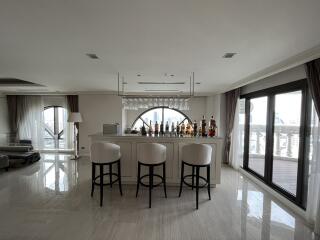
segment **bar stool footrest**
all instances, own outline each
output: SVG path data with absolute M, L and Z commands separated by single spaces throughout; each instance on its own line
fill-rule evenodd
M 145 187 L 149 187 L 151 185 L 142 182 L 142 178 L 143 179 L 150 176 L 148 175 L 150 174 L 147 174 L 142 176 L 139 178 L 139 180 L 140 184 Z M 159 177 L 157 178 L 161 179 L 161 182 L 155 184 L 154 183 L 152 187 L 156 187 L 162 184 L 164 181 L 163 177 L 157 174 L 153 174 L 154 177 Z
M 111 182 L 103 183 L 103 186 L 108 186 L 115 183 L 119 181 L 119 177 L 117 173 L 112 173 L 112 176 L 116 176 L 117 178 L 110 183 Z M 95 177 L 94 182 L 95 185 L 100 186 L 100 182 L 95 181 L 98 180 L 99 180 L 100 176 L 101 175 L 99 175 Z M 111 174 L 109 173 L 104 173 L 103 176 L 108 176 Z
M 185 175 L 183 178 L 183 183 L 192 188 L 196 188 L 196 185 L 195 184 L 193 185 L 185 181 L 186 179 L 187 178 L 191 178 L 192 180 L 192 177 L 196 177 L 196 175 L 195 175 L 189 174 L 191 175 Z M 208 186 L 208 182 L 207 179 L 201 176 L 198 177 L 203 180 L 205 182 L 204 184 L 199 186 L 199 188 L 203 188 Z

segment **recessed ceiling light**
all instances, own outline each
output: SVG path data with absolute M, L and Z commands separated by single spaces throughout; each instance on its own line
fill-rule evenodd
M 89 58 L 94 59 L 99 59 L 99 58 L 96 54 L 92 53 L 88 53 L 86 54 Z
M 230 58 L 234 57 L 235 54 L 236 56 L 236 53 L 225 53 L 223 56 L 223 58 Z

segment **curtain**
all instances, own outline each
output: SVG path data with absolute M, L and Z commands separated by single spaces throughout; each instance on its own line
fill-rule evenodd
M 41 96 L 18 96 L 17 101 L 17 111 L 18 127 L 18 131 L 19 139 L 28 139 L 32 141 L 32 144 L 35 149 L 43 149 L 44 129 L 43 113 L 44 107 L 43 100 Z
M 310 168 L 308 188 L 307 209 L 306 208 L 307 217 L 309 221 L 314 223 L 314 231 L 320 235 L 320 129 L 319 118 L 316 112 L 315 105 L 313 105 L 312 115 L 311 120 L 311 139 L 309 161 Z
M 240 96 L 240 88 L 230 91 L 225 93 L 226 101 L 226 136 L 224 154 L 224 161 L 225 163 L 229 163 L 229 161 L 230 157 L 229 157 L 231 145 L 231 140 L 234 123 L 235 116 L 237 103 Z
M 308 84 L 314 103 L 316 111 L 319 117 L 320 117 L 320 59 L 317 59 L 310 62 L 306 63 L 306 71 Z
M 230 150 L 229 163 L 233 168 L 237 169 L 241 166 L 242 166 L 243 161 L 244 143 L 244 131 L 245 111 L 244 113 L 245 105 L 245 99 L 239 99 L 237 103 L 234 121 L 234 125 L 231 137 L 231 145 Z
M 311 128 L 311 146 L 310 150 L 311 154 L 309 162 L 310 166 L 310 172 L 308 189 L 307 212 L 307 216 L 309 220 L 314 223 L 314 232 L 320 235 L 320 131 L 319 127 L 320 113 L 320 59 L 317 59 L 305 64 L 306 71 L 308 84 L 313 100 L 314 105 L 313 106 Z
M 67 98 L 69 113 L 72 112 L 79 112 L 79 100 L 78 95 L 67 95 Z M 76 127 L 76 130 L 74 130 L 78 133 L 76 133 L 77 139 L 77 148 L 79 151 L 79 123 L 74 123 Z M 74 134 L 73 133 L 72 138 L 74 138 Z
M 73 136 L 73 123 L 67 122 L 70 110 L 69 104 L 67 96 L 65 96 L 64 99 L 62 107 L 67 110 L 63 112 L 62 120 L 64 125 L 63 130 L 64 128 L 64 140 L 65 144 L 64 144 L 66 149 L 73 149 Z
M 10 133 L 9 140 L 11 142 L 15 142 L 17 139 L 18 128 L 17 109 L 17 96 L 13 95 L 7 95 L 7 104 L 8 108 L 9 124 Z

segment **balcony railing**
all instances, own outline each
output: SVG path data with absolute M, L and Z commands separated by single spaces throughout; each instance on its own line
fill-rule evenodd
M 297 161 L 298 157 L 299 145 L 299 140 L 300 126 L 286 125 L 279 126 L 274 126 L 274 159 L 281 160 L 293 161 Z M 250 142 L 249 153 L 251 157 L 258 158 L 264 158 L 265 153 L 266 135 L 266 125 L 250 125 Z M 242 139 L 240 149 L 243 149 L 244 130 L 244 126 L 240 124 L 240 139 Z

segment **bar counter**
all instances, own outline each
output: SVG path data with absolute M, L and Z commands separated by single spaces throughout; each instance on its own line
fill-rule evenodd
M 191 143 L 199 143 L 208 144 L 212 147 L 211 178 L 211 184 L 213 188 L 220 183 L 223 138 L 219 137 L 192 137 L 188 136 L 184 137 L 154 136 L 143 136 L 130 134 L 116 135 L 105 135 L 101 133 L 97 133 L 95 134 L 89 135 L 91 142 L 103 141 L 115 143 L 120 146 L 122 156 L 121 160 L 122 182 L 129 184 L 136 184 L 137 168 L 137 146 L 140 144 L 153 142 L 162 144 L 167 147 L 166 174 L 167 175 L 166 180 L 169 185 L 178 185 L 180 182 L 180 172 L 182 151 L 182 147 Z M 206 173 L 203 168 L 200 174 L 206 178 Z M 161 168 L 155 170 L 158 174 L 162 175 Z M 190 169 L 185 169 L 186 174 L 190 174 Z M 142 171 L 142 174 L 146 174 L 146 171 Z

